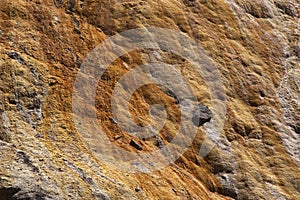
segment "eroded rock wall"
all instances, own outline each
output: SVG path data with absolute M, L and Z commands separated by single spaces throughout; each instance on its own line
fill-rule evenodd
M 300 195 L 300 137 L 299 83 L 300 37 L 300 3 L 296 0 L 236 0 L 150 1 L 43 0 L 1 0 L 0 5 L 0 109 L 1 113 L 0 126 L 0 199 L 173 199 L 299 199 Z M 220 138 L 211 152 L 203 158 L 198 154 L 206 134 L 205 128 L 200 126 L 191 146 L 175 163 L 150 173 L 127 173 L 110 168 L 99 160 L 86 146 L 73 121 L 72 102 L 73 86 L 77 74 L 83 62 L 92 49 L 109 37 L 126 30 L 152 26 L 175 30 L 197 41 L 203 48 L 220 73 L 226 96 L 226 117 Z M 147 85 L 139 89 L 132 97 L 130 107 L 133 118 L 142 125 L 150 122 L 149 104 L 161 104 L 167 107 L 168 115 L 167 123 L 158 137 L 142 140 L 137 139 L 121 130 L 114 121 L 110 105 L 110 99 L 115 85 L 119 78 L 134 67 L 155 61 L 167 63 L 180 69 L 199 101 L 215 112 L 210 99 L 211 92 L 202 77 L 193 71 L 193 66 L 179 56 L 161 50 L 155 52 L 150 49 L 133 51 L 119 58 L 108 68 L 99 84 L 96 99 L 97 117 L 113 144 L 132 152 L 157 150 L 161 144 L 168 144 L 176 134 L 180 121 L 180 112 L 176 104 L 176 94 L 169 93 L 153 85 Z

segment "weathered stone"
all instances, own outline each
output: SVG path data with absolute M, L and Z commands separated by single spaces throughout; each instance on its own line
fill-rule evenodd
M 286 14 L 290 16 L 295 17 L 297 16 L 297 13 L 298 12 L 299 15 L 299 10 L 297 11 L 297 7 L 296 6 L 292 4 L 287 1 L 281 0 L 277 0 L 273 2 L 276 3 L 274 4 Z
M 192 120 L 195 126 L 201 126 L 205 123 L 210 121 L 213 116 L 213 115 L 212 111 L 206 106 L 201 104 L 197 106 L 194 112 Z

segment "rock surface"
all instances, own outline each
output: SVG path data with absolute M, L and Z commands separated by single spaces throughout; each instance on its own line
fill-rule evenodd
M 300 4 L 298 0 L 178 0 L 159 1 L 155 0 L 142 1 L 50 0 L 1 0 L 0 5 L 0 113 L 0 200 L 13 199 L 131 199 L 280 199 L 297 200 L 300 196 L 300 137 L 299 133 L 300 121 Z M 218 141 L 213 134 L 210 141 L 216 144 L 207 156 L 201 158 L 199 151 L 209 129 L 206 125 L 199 127 L 191 145 L 176 162 L 161 169 L 147 173 L 126 173 L 105 165 L 85 143 L 73 120 L 72 104 L 73 86 L 80 67 L 88 54 L 108 37 L 129 29 L 151 27 L 160 27 L 175 30 L 197 41 L 203 48 L 220 73 L 226 96 L 226 116 L 223 128 Z M 166 123 L 157 136 L 146 138 L 137 138 L 121 130 L 110 109 L 110 100 L 117 81 L 124 74 L 137 66 L 153 62 L 167 63 L 180 71 L 188 82 L 197 99 L 214 113 L 219 111 L 212 105 L 215 100 L 203 77 L 196 73 L 193 66 L 181 57 L 170 52 L 146 50 L 131 51 L 115 60 L 102 76 L 98 84 L 96 99 L 97 119 L 112 143 L 130 152 L 148 152 L 156 150 L 172 141 L 179 129 L 180 117 L 177 94 L 151 84 L 141 87 L 132 95 L 130 103 L 130 112 L 136 123 L 146 127 L 151 122 L 148 105 L 159 104 L 166 108 L 167 116 Z M 102 141 L 90 141 L 96 145 Z M 129 145 L 132 140 L 135 145 Z

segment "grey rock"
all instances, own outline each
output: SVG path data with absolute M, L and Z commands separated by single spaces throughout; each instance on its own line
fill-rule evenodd
M 7 52 L 7 54 L 10 58 L 15 60 L 19 62 L 20 64 L 24 65 L 25 63 L 24 59 L 16 52 Z
M 213 114 L 211 110 L 206 106 L 201 104 L 199 104 L 195 110 L 193 116 L 192 120 L 195 126 L 201 126 L 205 123 L 210 121 L 213 116 Z
M 52 199 L 48 197 L 47 196 L 44 192 L 40 191 L 35 191 L 23 192 L 22 191 L 18 192 L 18 193 L 14 195 L 12 199 L 21 200 L 30 199 L 31 200 L 43 200 Z
M 297 7 L 296 9 L 294 5 L 293 7 L 293 4 L 286 2 L 278 0 L 274 2 L 277 8 L 278 7 L 280 9 L 286 14 L 292 17 L 296 17 L 297 15 Z

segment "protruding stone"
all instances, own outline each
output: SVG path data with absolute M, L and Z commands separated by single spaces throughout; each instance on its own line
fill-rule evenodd
M 193 119 L 192 120 L 195 126 L 201 126 L 205 123 L 210 121 L 213 116 L 213 114 L 210 109 L 206 106 L 201 104 L 199 104 L 195 110 L 193 115 Z

